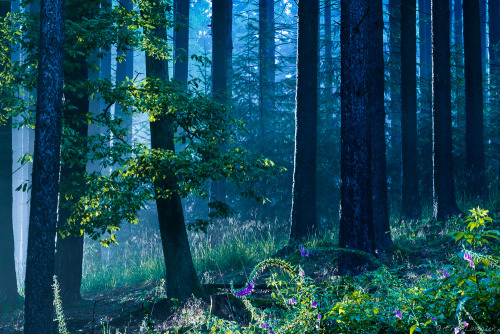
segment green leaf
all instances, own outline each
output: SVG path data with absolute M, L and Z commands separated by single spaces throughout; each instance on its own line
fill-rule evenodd
M 417 327 L 417 324 L 414 324 L 410 329 L 410 334 L 414 334 L 413 333 Z

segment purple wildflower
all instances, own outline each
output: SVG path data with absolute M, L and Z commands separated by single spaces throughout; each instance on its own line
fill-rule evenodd
M 299 270 L 299 276 L 305 276 L 305 272 L 303 270 Z
M 445 277 L 450 277 L 450 274 L 445 270 L 447 269 L 443 269 L 443 273 Z
M 307 250 L 306 253 L 306 257 L 309 257 L 309 250 Z
M 321 320 L 322 317 L 319 313 L 317 318 L 319 319 L 317 320 Z
M 466 252 L 463 257 L 465 260 L 470 261 L 472 260 L 472 258 L 470 254 Z
M 436 321 L 437 319 L 434 317 L 431 318 L 432 321 Z
M 288 303 L 288 304 L 293 305 L 297 304 L 297 302 L 295 298 L 293 298 L 289 300 Z
M 244 289 L 236 293 L 236 296 L 241 297 L 249 294 L 253 291 L 254 287 L 254 283 L 253 282 L 249 282 L 247 287 Z
M 397 318 L 402 319 L 402 315 L 400 311 L 397 309 L 396 308 L 393 312 Z
M 311 307 L 316 308 L 317 306 L 317 301 L 315 301 L 311 302 L 311 306 L 310 304 Z
M 463 327 L 467 327 L 469 325 L 465 320 L 463 323 Z
M 454 332 L 456 334 L 458 334 L 460 332 L 460 328 L 459 327 L 455 327 Z

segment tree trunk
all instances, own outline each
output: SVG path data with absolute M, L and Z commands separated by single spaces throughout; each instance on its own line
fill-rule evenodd
M 295 116 L 295 140 L 294 163 L 292 197 L 291 226 L 290 241 L 301 242 L 308 234 L 313 235 L 317 232 L 316 201 L 316 157 L 317 125 L 317 77 L 318 67 L 317 63 L 319 11 L 319 5 L 318 0 L 299 0 L 298 7 L 298 36 L 297 59 L 296 105 Z
M 38 72 L 38 95 L 36 111 L 36 125 L 29 229 L 28 250 L 26 269 L 25 290 L 25 316 L 24 329 L 25 333 L 51 334 L 53 322 L 53 300 L 52 285 L 54 269 L 55 242 L 57 219 L 58 187 L 59 181 L 61 130 L 61 109 L 63 82 L 63 63 L 65 31 L 64 26 L 64 16 L 65 4 L 64 0 L 42 0 L 40 15 L 39 63 Z
M 487 0 L 479 0 L 480 32 L 480 49 L 481 55 L 483 60 L 486 59 L 488 53 L 487 48 L 486 28 L 487 20 Z M 487 61 L 482 61 L 481 64 L 482 71 L 482 75 L 484 78 L 487 77 Z M 464 19 L 464 32 L 466 31 L 465 26 L 465 14 Z M 486 89 L 484 92 L 486 98 Z M 465 7 L 465 0 L 463 4 Z M 465 10 L 464 8 L 464 12 L 466 12 Z M 464 42 L 465 44 L 465 39 Z
M 482 65 L 480 26 L 479 0 L 463 0 L 463 6 L 464 12 L 469 13 L 464 18 L 464 45 L 465 67 L 465 95 L 466 129 L 467 179 L 468 183 L 467 190 L 469 198 L 485 198 L 487 194 L 484 163 L 485 159 L 483 127 L 483 96 L 481 63 Z
M 389 0 L 388 6 L 389 16 L 389 30 L 388 34 L 389 52 L 388 70 L 389 74 L 389 81 L 388 89 L 390 100 L 388 104 L 388 114 L 391 125 L 389 131 L 390 137 L 388 153 L 389 171 L 391 194 L 395 195 L 396 203 L 397 207 L 400 203 L 401 199 L 402 183 L 401 177 L 402 173 L 401 140 L 402 136 L 401 129 L 401 78 L 400 74 L 401 58 L 401 0 Z
M 333 57 L 332 53 L 333 49 L 332 36 L 332 4 L 331 0 L 325 0 L 324 20 L 325 22 L 324 30 L 325 38 L 325 62 L 326 68 L 325 93 L 325 99 L 327 106 L 327 108 L 331 108 L 332 100 L 333 96 L 332 85 L 332 79 L 331 79 L 333 67 Z
M 13 213 L 12 174 L 13 155 L 12 136 L 12 119 L 10 116 L 0 127 L 0 255 L 0 274 L 0 305 L 10 305 L 15 303 L 18 297 L 17 288 L 15 260 L 14 251 L 15 247 L 14 242 L 14 235 L 12 213 Z M 0 2 L 0 19 L 4 19 L 10 11 L 11 2 Z M 0 72 L 4 70 L 2 65 Z M 0 306 L 0 313 L 3 311 Z
M 84 236 L 68 236 L 63 238 L 59 233 L 57 237 L 55 268 L 61 291 L 60 296 L 64 304 L 75 302 L 81 299 L 80 289 L 82 278 L 83 248 Z M 80 187 L 85 187 L 85 184 L 81 184 L 87 165 L 75 163 L 84 159 L 83 155 L 79 153 L 71 157 L 73 165 L 71 166 L 69 161 L 62 162 L 60 177 L 59 213 L 58 226 L 59 229 L 63 228 L 71 214 L 71 208 L 67 207 L 70 203 L 65 197 L 70 194 L 76 183 Z M 85 91 L 80 91 L 66 90 L 65 95 L 66 103 L 73 107 L 64 110 L 64 125 L 70 128 L 84 138 L 88 135 L 87 113 L 89 112 L 89 94 Z M 67 85 L 74 85 L 88 80 L 88 76 L 86 59 L 81 56 L 68 59 L 65 71 L 65 80 Z M 79 200 L 75 197 L 72 202 Z
M 167 297 L 174 298 L 182 301 L 201 291 L 198 278 L 193 263 L 184 218 L 181 199 L 177 191 L 177 182 L 174 172 L 164 175 L 163 179 L 155 181 L 156 196 L 159 224 L 165 262 L 167 286 Z M 174 151 L 174 133 L 172 123 L 168 115 L 157 116 L 155 121 L 150 123 L 151 133 L 151 149 L 160 149 Z M 150 55 L 146 55 L 146 75 L 148 79 L 168 80 L 168 61 L 164 59 L 158 59 Z M 167 40 L 167 32 L 165 26 L 156 25 L 151 29 L 150 36 L 156 39 Z M 167 198 L 161 198 L 160 193 L 171 190 L 171 195 Z M 153 8 L 161 8 L 155 0 Z
M 500 0 L 489 0 L 488 6 L 489 14 L 489 45 L 490 79 L 490 99 L 492 107 L 490 108 L 493 110 L 500 110 Z M 498 117 L 495 126 L 500 126 Z M 500 167 L 498 171 L 500 172 Z
M 229 62 L 231 58 L 232 48 L 232 0 L 212 0 L 212 54 L 212 93 L 215 100 L 222 105 L 227 105 L 231 96 L 229 80 Z M 226 195 L 226 186 L 224 180 L 214 180 L 211 185 L 211 195 L 214 200 L 219 201 L 225 201 Z
M 433 168 L 432 159 L 432 111 L 431 66 L 431 52 L 432 48 L 431 39 L 431 0 L 418 0 L 419 12 L 419 53 L 420 63 L 419 67 L 420 73 L 419 82 L 421 94 L 420 97 L 420 116 L 419 120 L 420 128 L 419 132 L 420 144 L 419 150 L 420 152 L 419 159 L 421 186 L 421 199 L 427 203 L 432 203 L 432 186 L 433 182 L 432 173 Z
M 173 39 L 174 47 L 174 72 L 173 70 L 174 79 L 182 82 L 187 91 L 188 73 L 188 60 L 189 52 L 188 54 L 189 36 L 189 10 L 190 0 L 174 0 L 174 35 Z
M 368 93 L 370 82 L 370 61 L 366 51 L 375 47 L 370 30 L 375 29 L 366 17 L 369 13 L 371 0 L 341 0 L 341 7 L 341 138 L 342 142 L 341 151 L 341 206 L 339 240 L 340 247 L 347 247 L 374 254 L 374 236 L 372 203 L 371 132 Z M 339 272 L 343 274 L 350 270 L 356 270 L 367 263 L 365 259 L 348 254 L 342 254 L 339 260 Z
M 450 46 L 449 19 L 450 17 L 448 3 L 445 1 L 434 0 L 432 3 L 432 62 L 432 83 L 433 103 L 432 107 L 433 123 L 433 205 L 434 211 L 433 216 L 436 221 L 443 221 L 452 216 L 460 214 L 455 198 L 452 153 L 451 112 L 451 102 L 450 63 Z
M 421 218 L 421 206 L 420 202 L 418 168 L 417 149 L 417 108 L 416 45 L 416 0 L 402 0 L 401 15 L 401 84 L 402 110 L 402 147 L 403 169 L 403 190 L 402 194 L 403 200 L 402 215 L 403 219 L 417 220 Z
M 371 143 L 372 165 L 372 186 L 373 208 L 373 222 L 375 246 L 379 254 L 392 250 L 392 242 L 390 234 L 389 216 L 387 194 L 386 148 L 385 133 L 384 81 L 383 35 L 383 9 L 381 0 L 376 0 L 369 3 L 369 10 L 365 19 L 368 25 L 373 28 L 368 31 L 371 42 L 367 51 L 368 62 L 369 66 L 368 71 L 369 80 L 372 84 L 368 85 L 368 105 L 371 121 Z

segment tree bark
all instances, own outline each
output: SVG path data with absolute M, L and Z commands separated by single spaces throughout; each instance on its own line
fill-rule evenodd
M 448 2 L 443 0 L 432 0 L 432 90 L 433 140 L 433 218 L 438 221 L 443 221 L 452 216 L 460 214 L 455 198 L 452 154 L 451 111 L 450 54 L 450 41 L 449 22 L 450 16 Z
M 55 268 L 61 290 L 60 294 L 62 302 L 66 304 L 72 303 L 81 300 L 80 288 L 82 279 L 83 249 L 84 236 L 67 236 L 63 238 L 59 233 L 57 237 Z M 70 157 L 73 161 L 68 161 L 62 162 L 60 177 L 60 184 L 58 229 L 62 229 L 71 215 L 70 201 L 66 199 L 66 196 L 71 195 L 76 183 L 80 187 L 86 187 L 82 184 L 83 176 L 86 170 L 86 165 L 77 163 L 75 161 L 81 161 L 85 158 L 80 153 Z M 89 95 L 87 91 L 80 91 L 66 90 L 65 97 L 66 103 L 72 108 L 67 108 L 64 112 L 64 125 L 77 133 L 85 139 L 88 134 L 88 128 L 87 115 L 89 111 Z M 86 59 L 81 56 L 77 56 L 79 57 L 67 59 L 65 74 L 65 80 L 68 85 L 74 85 L 88 80 L 88 75 Z M 79 198 L 73 198 L 72 203 Z
M 419 149 L 420 153 L 419 159 L 421 187 L 421 199 L 428 203 L 432 203 L 432 186 L 433 182 L 432 173 L 433 169 L 432 158 L 432 102 L 431 55 L 432 46 L 431 41 L 431 0 L 418 0 L 419 12 L 419 44 L 420 48 L 419 53 L 420 62 L 419 67 L 420 73 L 419 82 L 421 94 L 420 97 L 420 117 L 419 121 L 420 127 L 419 131 L 420 145 Z
M 479 0 L 463 0 L 463 6 L 464 12 L 469 13 L 464 18 L 464 45 L 465 67 L 465 100 L 466 122 L 466 137 L 467 189 L 469 198 L 485 198 L 487 194 L 485 175 L 485 159 L 483 121 L 483 104 L 482 71 L 481 38 L 480 23 Z
M 166 270 L 167 294 L 168 298 L 175 298 L 182 301 L 188 299 L 193 294 L 199 294 L 201 290 L 196 272 L 193 263 L 185 224 L 181 199 L 177 191 L 177 182 L 174 171 L 165 175 L 163 179 L 155 180 L 156 202 Z M 151 149 L 160 149 L 174 151 L 174 132 L 171 119 L 165 114 L 158 117 L 156 121 L 150 123 L 151 133 Z M 150 55 L 146 55 L 146 75 L 148 79 L 168 80 L 168 60 L 160 59 Z M 165 26 L 155 24 L 150 33 L 155 39 L 167 40 L 167 32 Z M 162 198 L 160 194 L 166 191 L 172 193 L 166 198 Z M 161 8 L 156 0 L 152 0 L 155 8 Z
M 13 204 L 12 183 L 13 179 L 12 174 L 13 155 L 12 136 L 12 117 L 9 117 L 0 127 L 0 255 L 0 274 L 0 305 L 11 305 L 15 303 L 18 297 L 16 275 L 15 258 L 14 254 L 15 250 L 13 223 Z M 0 4 L 0 19 L 4 19 L 10 11 L 11 7 L 11 3 L 2 1 Z M 4 70 L 2 65 L 0 72 Z M 3 308 L 0 308 L 1 313 Z
M 229 78 L 229 63 L 231 59 L 232 49 L 232 0 L 213 0 L 212 3 L 212 58 L 212 93 L 215 100 L 222 105 L 227 105 L 231 96 Z M 225 201 L 226 195 L 226 186 L 224 180 L 216 180 L 211 183 L 211 195 L 214 200 L 219 201 Z
M 416 55 L 416 0 L 402 0 L 401 15 L 401 85 L 402 111 L 402 134 L 403 190 L 402 194 L 403 200 L 402 215 L 403 219 L 417 220 L 421 218 L 421 206 L 420 202 L 418 170 L 417 147 L 417 96 Z
M 189 38 L 189 10 L 190 0 L 174 0 L 174 36 L 173 40 L 174 46 L 174 72 L 173 70 L 174 79 L 182 82 L 186 91 L 187 89 L 188 76 Z
M 57 220 L 57 211 L 60 159 L 61 125 L 61 109 L 63 82 L 63 62 L 65 33 L 64 22 L 65 0 L 42 0 L 40 15 L 40 28 L 38 74 L 38 95 L 36 113 L 35 140 L 31 199 L 28 249 L 25 285 L 25 316 L 24 329 L 25 333 L 51 334 L 53 322 L 53 301 L 52 284 L 54 269 L 55 241 Z
M 390 136 L 389 147 L 387 152 L 389 156 L 389 176 L 391 181 L 390 185 L 392 192 L 396 197 L 397 204 L 400 204 L 402 189 L 402 171 L 401 140 L 402 136 L 401 121 L 401 77 L 400 73 L 401 61 L 401 0 L 389 0 L 388 4 L 389 18 L 389 30 L 388 35 L 389 53 L 388 70 L 389 74 L 388 89 L 390 100 L 387 111 L 390 122 L 390 127 L 389 132 Z
M 390 232 L 389 215 L 387 193 L 386 143 L 385 138 L 384 76 L 383 39 L 383 9 L 381 0 L 376 0 L 369 3 L 369 10 L 365 19 L 368 25 L 373 28 L 368 31 L 371 42 L 366 51 L 368 53 L 369 65 L 368 72 L 369 80 L 372 84 L 368 85 L 368 106 L 370 110 L 371 126 L 372 181 L 373 213 L 373 220 L 375 247 L 378 253 L 384 253 L 392 250 L 392 243 Z
M 339 246 L 360 250 L 374 254 L 374 236 L 372 202 L 371 137 L 370 110 L 368 96 L 370 81 L 370 67 L 368 53 L 370 49 L 375 47 L 370 30 L 375 29 L 369 22 L 366 17 L 369 13 L 371 0 L 341 0 L 341 124 L 341 138 L 342 142 L 341 151 L 341 206 L 339 240 Z M 339 260 L 339 272 L 343 274 L 350 270 L 355 270 L 367 264 L 365 259 L 348 254 L 343 254 Z
M 500 110 L 500 0 L 489 0 L 488 4 L 489 16 L 489 48 L 490 82 L 490 99 L 492 107 L 492 110 Z M 497 118 L 496 126 L 500 125 Z
M 317 87 L 318 57 L 317 53 L 318 45 L 319 5 L 318 0 L 299 0 L 298 7 L 298 36 L 297 59 L 296 103 L 295 118 L 295 142 L 292 196 L 291 226 L 290 241 L 300 242 L 308 235 L 312 235 L 317 232 L 316 201 L 316 158 L 317 124 Z

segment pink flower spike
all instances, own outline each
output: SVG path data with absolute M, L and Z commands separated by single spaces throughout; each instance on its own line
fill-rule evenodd
M 460 332 L 460 328 L 459 327 L 455 327 L 454 332 L 456 334 L 458 334 Z
M 397 309 L 396 308 L 393 312 L 397 318 L 402 319 L 402 315 L 400 311 Z
M 471 267 L 475 267 L 475 265 L 473 261 L 471 260 L 469 263 Z
M 463 327 L 467 327 L 469 325 L 465 320 L 463 323 Z
M 471 255 L 468 253 L 464 253 L 464 254 L 463 258 L 468 261 L 471 261 L 472 259 Z

